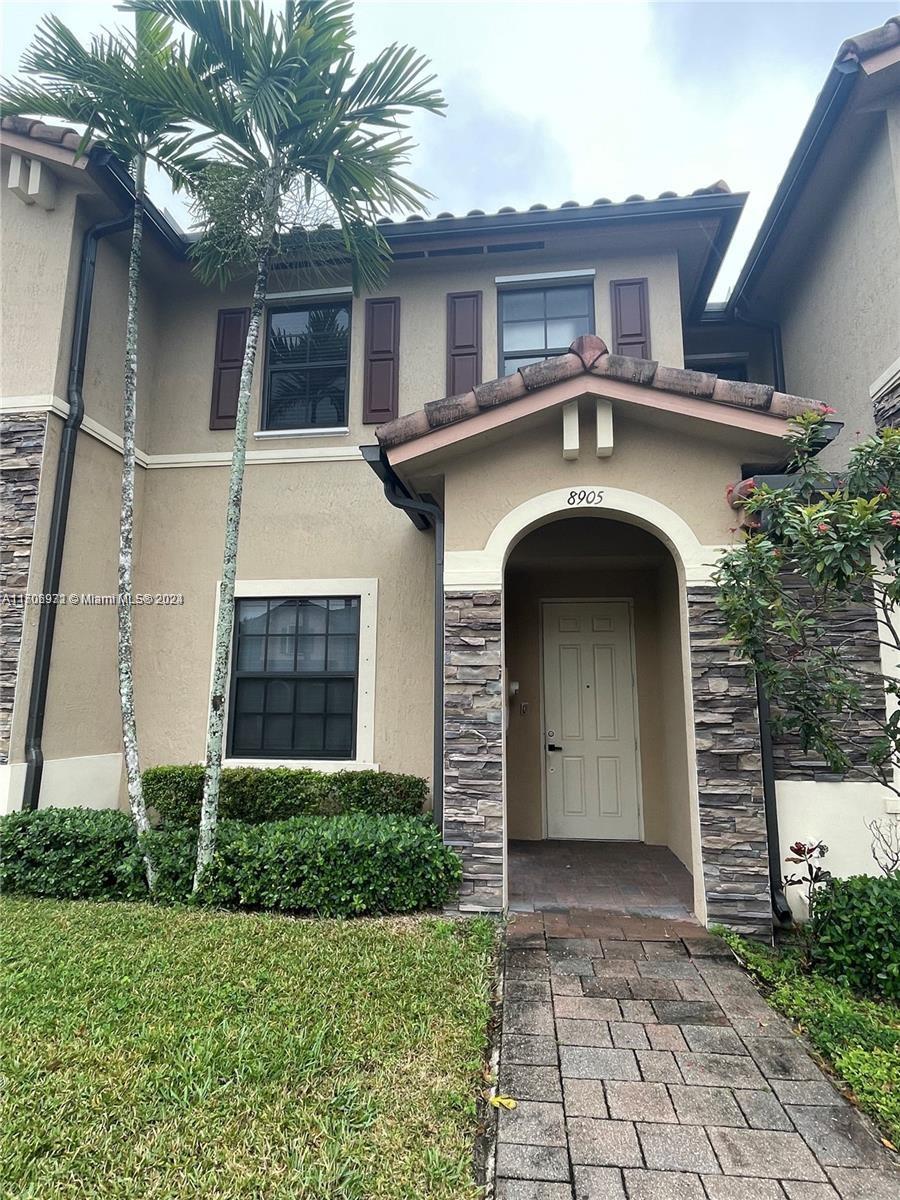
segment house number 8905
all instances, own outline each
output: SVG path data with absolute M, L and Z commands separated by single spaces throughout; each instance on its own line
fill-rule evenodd
M 586 505 L 590 506 L 603 504 L 603 490 L 590 490 L 582 489 L 570 491 L 567 500 L 567 505 L 571 506 Z

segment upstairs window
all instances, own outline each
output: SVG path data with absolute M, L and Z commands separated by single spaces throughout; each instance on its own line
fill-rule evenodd
M 267 322 L 266 365 L 263 405 L 263 428 L 267 430 L 298 430 L 344 428 L 348 422 L 348 395 L 350 328 L 350 302 L 342 301 L 300 304 L 269 309 Z
M 500 294 L 500 353 L 502 374 L 507 375 L 518 369 L 566 352 L 576 337 L 595 332 L 593 283 L 505 291 Z
M 236 758 L 354 759 L 361 603 L 358 596 L 256 599 L 237 599 L 229 728 L 229 755 Z

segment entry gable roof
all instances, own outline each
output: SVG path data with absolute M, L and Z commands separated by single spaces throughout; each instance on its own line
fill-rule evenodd
M 770 385 L 721 379 L 714 374 L 662 365 L 657 362 L 610 353 L 603 339 L 592 334 L 576 338 L 567 353 L 533 364 L 508 375 L 480 384 L 470 392 L 429 402 L 422 408 L 376 428 L 377 441 L 393 461 L 409 459 L 478 432 L 470 426 L 492 428 L 530 412 L 559 405 L 586 393 L 635 403 L 780 436 L 788 420 L 802 412 L 822 408 L 815 400 L 778 392 Z

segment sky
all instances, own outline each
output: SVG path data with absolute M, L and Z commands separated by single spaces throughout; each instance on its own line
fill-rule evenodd
M 733 190 L 751 194 L 711 297 L 723 301 L 735 280 L 842 40 L 881 24 L 894 13 L 898 0 L 823 3 L 716 0 L 611 3 L 583 0 L 357 0 L 355 20 L 357 53 L 365 61 L 393 41 L 411 44 L 430 59 L 448 103 L 446 116 L 421 115 L 411 125 L 417 145 L 406 173 L 433 193 L 430 214 L 543 203 L 554 208 L 568 199 L 587 204 L 601 196 L 620 201 L 635 192 L 652 198 L 669 189 L 683 194 L 723 178 Z M 7 0 L 0 10 L 3 76 L 12 76 L 42 14 L 53 10 L 82 38 L 124 19 L 112 0 Z M 152 198 L 187 225 L 185 208 L 160 177 L 151 180 Z

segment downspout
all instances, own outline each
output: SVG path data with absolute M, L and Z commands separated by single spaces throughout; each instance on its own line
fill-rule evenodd
M 777 809 L 773 745 L 770 724 L 770 706 L 768 697 L 761 679 L 757 673 L 756 684 L 760 737 L 761 763 L 768 856 L 768 865 L 772 906 L 776 919 L 783 925 L 790 923 L 792 915 L 782 884 L 783 875 L 780 854 L 780 842 Z
M 59 447 L 42 588 L 42 595 L 51 596 L 58 593 L 60 580 L 78 432 L 84 417 L 83 387 L 97 251 L 100 240 L 130 227 L 133 218 L 129 215 L 92 225 L 84 234 L 72 337 L 67 392 L 69 411 L 64 423 Z M 42 739 L 57 608 L 54 603 L 40 605 L 26 728 L 25 746 L 26 768 L 22 805 L 23 810 L 36 810 L 39 804 L 43 765 Z
M 445 527 L 443 511 L 437 504 L 411 496 L 379 448 L 364 446 L 362 450 L 363 456 L 382 481 L 385 496 L 392 505 L 418 519 L 415 523 L 423 530 L 431 524 L 435 534 L 434 583 L 433 721 L 433 753 L 432 786 L 433 816 L 435 823 L 443 835 L 443 783 L 444 657 L 444 541 Z

